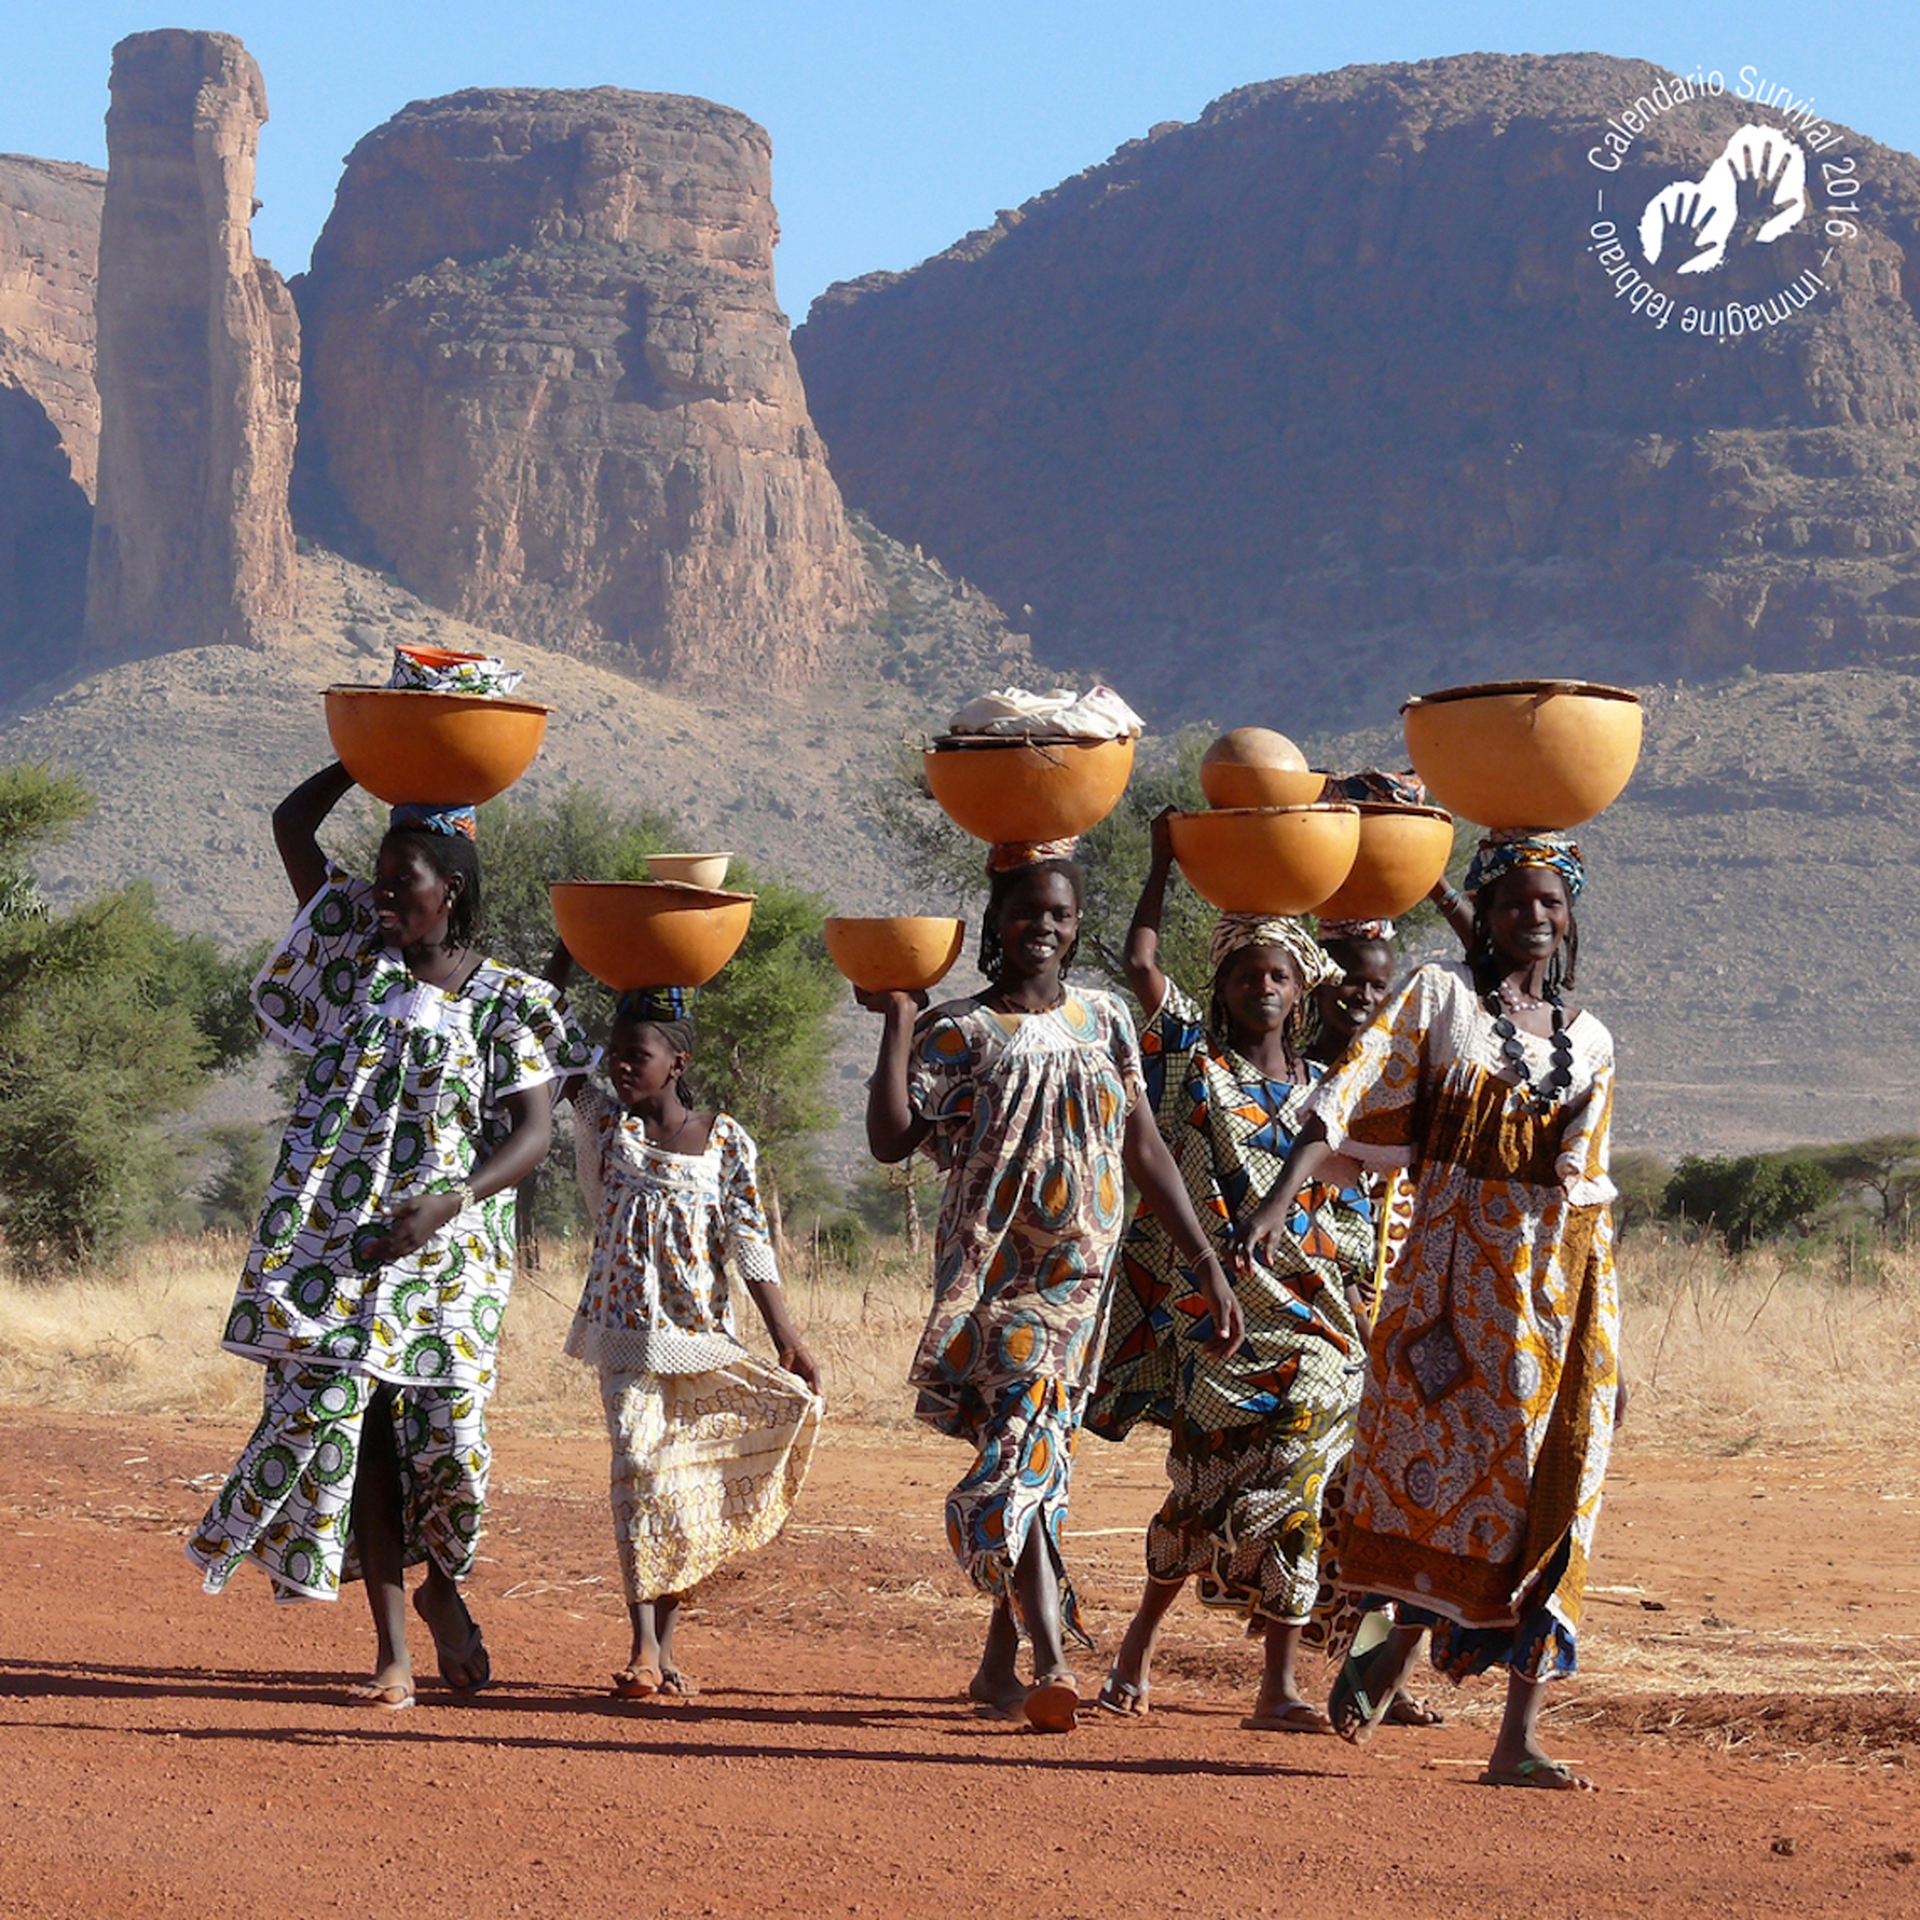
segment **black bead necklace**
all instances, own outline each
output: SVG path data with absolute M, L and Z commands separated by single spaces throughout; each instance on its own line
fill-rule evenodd
M 1543 998 L 1552 1008 L 1549 1069 L 1540 1084 L 1533 1081 L 1526 1064 L 1524 1043 L 1504 1005 L 1498 984 L 1486 992 L 1483 1000 L 1493 1020 L 1494 1032 L 1502 1054 L 1519 1078 L 1519 1088 L 1537 1116 L 1547 1116 L 1571 1087 L 1573 1048 L 1566 1031 L 1562 999 L 1557 991 L 1549 988 Z

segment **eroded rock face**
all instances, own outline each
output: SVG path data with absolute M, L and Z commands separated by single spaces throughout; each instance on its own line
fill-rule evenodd
M 286 284 L 251 251 L 256 142 L 268 110 L 261 73 L 238 39 L 222 34 L 168 30 L 131 36 L 115 47 L 107 133 L 109 165 L 100 243 L 97 373 L 101 402 L 99 482 L 88 577 L 86 637 L 89 654 L 111 656 L 224 642 L 255 644 L 264 622 L 290 613 L 295 591 L 294 547 L 288 499 L 299 383 L 298 322 Z
M 94 374 L 94 286 L 104 175 L 86 166 L 0 155 L 0 660 L 13 673 L 35 674 L 68 652 L 80 638 L 99 424 Z
M 1920 655 L 1920 335 L 1912 305 L 1920 247 L 1920 164 L 1842 131 L 1825 158 L 1853 156 L 1862 191 L 1848 198 L 1815 177 L 1819 223 L 1859 201 L 1864 232 L 1833 247 L 1811 230 L 1698 276 L 1659 276 L 1699 305 L 1762 300 L 1793 262 L 1821 273 L 1831 291 L 1758 337 L 1705 341 L 1625 311 L 1587 245 L 1601 187 L 1618 225 L 1669 182 L 1699 176 L 1756 108 L 1729 96 L 1660 115 L 1614 173 L 1588 163 L 1607 123 L 1661 76 L 1649 65 L 1600 57 L 1469 57 L 1279 81 L 1227 95 L 1194 124 L 1163 127 L 906 275 L 876 274 L 824 294 L 794 342 L 844 495 L 896 538 L 922 543 L 1011 607 L 1030 602 L 1033 639 L 1050 658 L 1102 666 L 1162 712 L 1349 724 L 1418 687 L 1545 672 L 1634 679 Z
M 746 672 L 788 683 L 815 673 L 833 634 L 876 602 L 809 415 L 773 289 L 769 138 L 748 118 L 702 100 L 601 89 L 579 92 L 476 90 L 410 106 L 355 147 L 309 273 L 296 283 L 308 348 L 299 495 L 317 530 L 395 572 L 413 591 L 467 619 L 613 664 L 674 676 Z

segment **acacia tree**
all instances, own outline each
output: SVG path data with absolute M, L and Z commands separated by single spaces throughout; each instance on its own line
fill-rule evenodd
M 93 805 L 84 783 L 38 765 L 0 768 L 0 1226 L 15 1257 L 31 1263 L 99 1256 L 136 1234 L 185 1214 L 177 1152 L 157 1123 L 195 1106 L 214 1072 L 247 1058 L 259 1044 L 246 999 L 253 958 L 225 956 L 204 936 L 181 935 L 158 918 L 152 889 L 141 882 L 60 915 L 51 911 L 33 880 L 31 855 L 62 837 Z

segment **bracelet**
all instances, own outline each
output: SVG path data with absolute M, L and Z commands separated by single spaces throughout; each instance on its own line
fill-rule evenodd
M 478 1199 L 470 1181 L 464 1181 L 450 1190 L 457 1201 L 457 1213 L 467 1212 L 478 1204 Z

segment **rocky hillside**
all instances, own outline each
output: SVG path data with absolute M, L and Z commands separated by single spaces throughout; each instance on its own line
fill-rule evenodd
M 300 453 L 303 524 L 393 571 L 434 605 L 568 653 L 664 677 L 739 675 L 794 686 L 828 669 L 837 637 L 874 609 L 874 594 L 807 409 L 771 278 L 776 229 L 767 134 L 742 114 L 701 100 L 600 88 L 582 92 L 474 91 L 409 106 L 354 148 L 310 270 L 296 284 L 307 341 Z
M 1168 124 L 906 274 L 877 274 L 828 290 L 794 341 L 843 492 L 897 538 L 919 542 L 1029 616 L 1034 643 L 1050 658 L 1104 668 L 1161 717 L 1220 710 L 1282 682 L 1297 718 L 1352 725 L 1388 691 L 1547 670 L 1636 683 L 1759 667 L 1795 670 L 1920 654 L 1920 329 L 1911 306 L 1920 253 L 1920 162 L 1835 128 L 1824 165 L 1853 160 L 1851 200 L 1822 175 L 1801 228 L 1689 279 L 1647 266 L 1648 285 L 1696 306 L 1765 300 L 1791 272 L 1816 271 L 1825 289 L 1803 311 L 1741 339 L 1704 339 L 1619 301 L 1588 236 L 1600 201 L 1623 229 L 1671 182 L 1700 179 L 1738 126 L 1770 118 L 1750 101 L 1704 98 L 1658 115 L 1622 156 L 1601 145 L 1607 126 L 1662 77 L 1645 63 L 1585 56 L 1467 57 L 1282 80 L 1226 95 L 1192 125 Z M 1827 248 L 1812 227 L 1858 206 L 1857 233 Z

